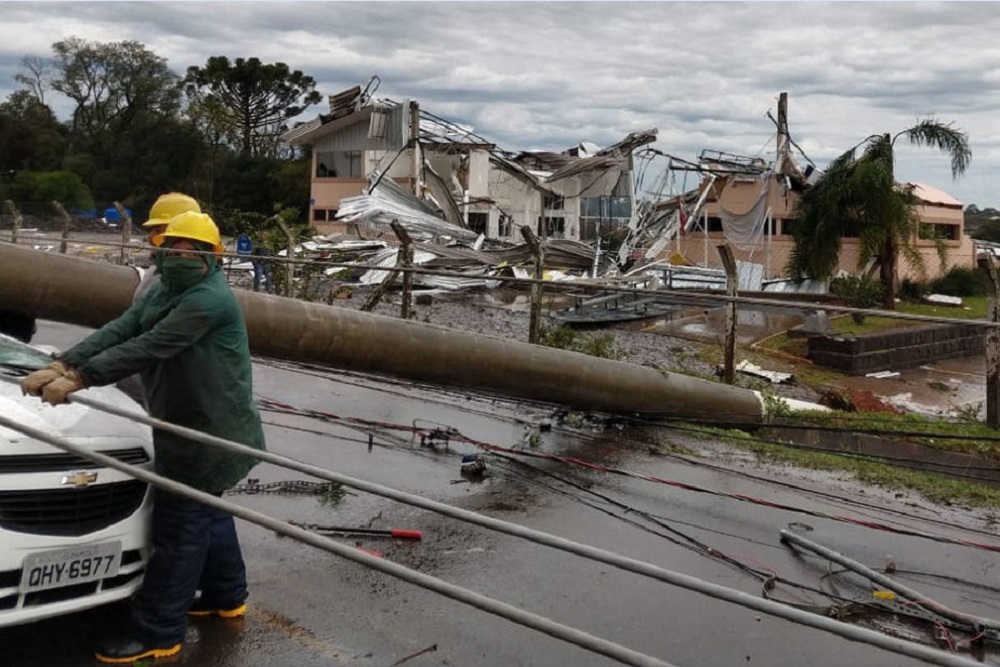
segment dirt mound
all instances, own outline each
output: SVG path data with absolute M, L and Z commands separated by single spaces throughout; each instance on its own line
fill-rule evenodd
M 885 412 L 901 414 L 901 410 L 887 403 L 869 391 L 842 388 L 825 392 L 821 398 L 821 403 L 837 410 L 859 412 Z

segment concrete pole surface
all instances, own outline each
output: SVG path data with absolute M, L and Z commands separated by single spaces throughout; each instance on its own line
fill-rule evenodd
M 252 353 L 263 357 L 319 363 L 350 370 L 379 373 L 426 382 L 488 391 L 496 394 L 618 414 L 636 414 L 738 422 L 761 421 L 764 406 L 757 392 L 651 368 L 502 338 L 452 330 L 439 326 L 242 290 L 235 290 L 246 320 Z M 0 243 L 0 303 L 5 309 L 40 318 L 97 328 L 127 310 L 139 277 L 129 268 Z

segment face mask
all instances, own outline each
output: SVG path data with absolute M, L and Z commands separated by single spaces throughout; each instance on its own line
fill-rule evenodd
M 206 274 L 206 263 L 200 258 L 172 257 L 159 252 L 155 260 L 161 274 L 161 279 L 165 286 L 172 292 L 182 292 L 200 281 Z

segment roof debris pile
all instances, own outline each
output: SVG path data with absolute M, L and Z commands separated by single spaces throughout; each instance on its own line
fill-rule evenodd
M 373 175 L 367 194 L 342 199 L 338 210 L 337 219 L 343 222 L 353 224 L 365 224 L 388 231 L 391 221 L 397 220 L 408 231 L 415 240 L 429 240 L 441 237 L 469 239 L 475 239 L 477 235 L 467 229 L 451 224 L 439 216 L 439 212 L 428 203 L 411 194 L 390 179 L 379 173 Z

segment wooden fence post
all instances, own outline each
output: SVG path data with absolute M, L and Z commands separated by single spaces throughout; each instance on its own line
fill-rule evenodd
M 275 215 L 274 219 L 286 235 L 287 241 L 287 254 L 285 268 L 285 296 L 289 297 L 293 296 L 294 259 L 295 237 L 293 233 L 280 215 Z
M 733 384 L 735 380 L 735 365 L 734 361 L 737 329 L 737 303 L 729 300 L 726 305 L 726 335 L 724 355 L 724 381 L 728 384 Z M 738 289 L 738 277 L 736 263 L 731 249 L 727 243 L 717 245 L 717 249 L 720 255 L 726 275 L 726 288 L 728 297 L 736 297 Z
M 995 327 L 987 328 L 985 345 L 986 363 L 986 423 L 996 429 L 1000 424 L 1000 330 Z M 994 323 L 1000 323 L 1000 282 L 998 278 L 992 250 L 986 250 L 986 254 L 980 257 L 977 261 L 978 266 L 985 272 L 993 291 L 990 296 L 989 320 Z
M 400 242 L 395 267 L 388 271 L 387 275 L 369 296 L 365 303 L 361 306 L 360 311 L 371 312 L 391 286 L 399 277 L 403 273 L 403 283 L 404 291 L 402 299 L 401 317 L 408 320 L 411 310 L 411 298 L 410 294 L 412 283 L 412 278 L 410 272 L 403 272 L 399 269 L 412 266 L 413 255 L 412 240 L 408 233 L 395 219 L 390 225 Z
M 531 298 L 529 328 L 529 343 L 536 344 L 540 341 L 541 310 L 543 289 L 541 283 L 533 283 L 531 287 Z M 544 260 L 543 249 L 539 241 L 528 225 L 521 226 L 521 234 L 534 257 L 534 277 L 538 280 L 543 279 L 543 266 Z
M 398 221 L 395 220 L 390 224 L 400 243 L 399 255 L 397 265 L 404 269 L 410 269 L 413 265 L 414 251 L 412 240 L 407 231 Z M 412 287 L 413 275 L 411 271 L 405 270 L 402 274 L 402 300 L 400 317 L 405 320 L 411 318 L 412 308 Z
M 12 200 L 6 200 L 5 204 L 9 210 L 13 218 L 11 240 L 12 243 L 16 244 L 19 231 L 23 221 L 23 218 L 20 212 L 17 208 Z
M 132 221 L 131 217 L 119 201 L 114 201 L 113 205 L 122 219 L 122 233 L 121 248 L 119 260 L 119 265 L 125 265 L 129 263 L 129 248 L 131 237 Z
M 60 254 L 66 254 L 71 223 L 71 218 L 63 206 L 59 201 L 53 200 L 52 205 L 58 215 L 62 218 L 63 222 L 62 234 L 60 246 Z

